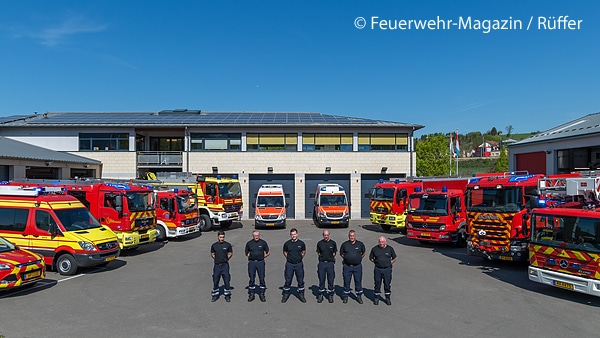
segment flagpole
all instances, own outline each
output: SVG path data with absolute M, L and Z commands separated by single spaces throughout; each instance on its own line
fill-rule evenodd
M 450 148 L 449 157 L 449 176 L 453 175 L 452 174 L 452 158 L 454 150 L 452 142 L 452 133 L 450 133 L 450 137 L 449 150 Z
M 458 129 L 456 129 L 456 147 L 455 145 L 456 153 L 456 175 L 459 176 L 458 161 L 458 159 L 460 155 L 460 148 L 458 138 Z

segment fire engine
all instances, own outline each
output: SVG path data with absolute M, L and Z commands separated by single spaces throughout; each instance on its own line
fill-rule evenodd
M 406 232 L 406 216 L 408 208 L 408 196 L 414 192 L 417 187 L 422 188 L 422 180 L 410 181 L 397 179 L 393 179 L 385 182 L 382 178 L 374 187 L 371 192 L 370 203 L 370 222 L 376 225 L 380 225 L 384 231 L 390 231 L 392 227 Z
M 407 225 L 407 237 L 424 242 L 451 242 L 459 246 L 466 246 L 467 214 L 466 216 L 465 192 L 469 178 L 447 178 L 428 181 L 423 181 L 423 188 L 417 187 L 414 193 L 409 195 L 409 208 L 406 221 Z
M 13 181 L 11 184 L 21 185 L 25 187 L 35 186 L 42 187 L 48 186 L 65 188 L 66 193 L 75 197 L 88 208 L 101 224 L 107 226 L 117 235 L 121 249 L 133 249 L 142 244 L 147 244 L 155 241 L 157 233 L 156 228 L 156 212 L 154 208 L 154 192 L 151 186 L 133 183 L 124 183 L 99 180 L 64 180 L 58 181 L 37 180 Z
M 116 235 L 107 227 L 101 225 L 79 200 L 72 196 L 65 194 L 63 188 L 25 188 L 18 186 L 3 184 L 0 188 L 0 235 L 22 249 L 26 249 L 43 256 L 44 262 L 47 267 L 56 269 L 61 275 L 72 275 L 81 267 L 89 267 L 105 265 L 119 256 L 120 250 Z M 34 278 L 34 274 L 24 277 Z
M 545 176 L 538 174 L 531 174 L 524 172 L 513 172 L 480 174 L 471 178 L 467 186 L 467 215 L 468 235 L 467 244 L 468 254 L 494 260 L 502 260 L 527 262 L 528 238 L 526 231 L 527 225 L 522 216 L 532 207 L 532 197 L 538 197 L 538 180 Z
M 324 183 L 322 184 L 318 184 L 315 196 L 313 214 L 313 220 L 316 226 L 319 227 L 329 225 L 339 225 L 345 227 L 349 226 L 350 215 L 349 211 L 348 202 L 344 187 L 338 184 L 332 183 Z
M 282 184 L 262 184 L 258 191 L 256 198 L 256 202 L 253 206 L 255 209 L 255 228 L 262 227 L 277 227 L 286 228 L 286 209 L 289 205 L 286 202 Z
M 540 208 L 536 208 L 526 217 L 530 217 L 531 231 L 529 250 L 529 263 L 528 276 L 531 281 L 569 290 L 593 295 L 600 296 L 600 218 L 599 177 L 570 177 L 556 179 L 540 180 L 539 188 L 541 196 L 539 203 Z
M 183 189 L 175 188 L 164 190 L 155 190 L 155 204 L 157 220 L 157 241 L 162 241 L 168 238 L 172 238 L 195 233 L 200 231 L 200 226 L 198 210 L 198 197 L 188 189 Z
M 151 183 L 156 187 L 180 188 L 189 187 L 198 197 L 198 207 L 201 231 L 205 231 L 209 230 L 214 226 L 219 226 L 222 228 L 229 228 L 233 221 L 240 221 L 243 215 L 242 190 L 236 174 L 231 177 L 227 177 L 220 175 L 213 177 L 205 176 L 196 174 L 196 175 L 181 177 L 175 179 L 158 177 L 158 182 Z

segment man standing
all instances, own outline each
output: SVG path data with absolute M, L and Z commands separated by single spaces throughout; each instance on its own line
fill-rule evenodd
M 266 302 L 265 293 L 266 288 L 265 277 L 265 263 L 264 259 L 269 256 L 270 252 L 267 242 L 261 239 L 259 231 L 254 230 L 252 234 L 253 239 L 247 242 L 245 248 L 245 253 L 248 258 L 248 266 L 249 282 L 248 291 L 249 295 L 248 302 L 254 301 L 256 290 L 255 280 L 256 274 L 258 274 L 259 282 L 259 289 L 258 291 L 260 302 Z
M 224 284 L 224 293 L 226 302 L 230 302 L 231 298 L 230 285 L 229 261 L 233 254 L 232 248 L 231 244 L 225 241 L 225 234 L 222 230 L 217 233 L 218 241 L 212 244 L 211 249 L 211 256 L 214 260 L 213 275 L 213 282 L 214 286 L 212 292 L 212 297 L 211 302 L 215 302 L 219 297 L 219 282 L 222 276 Z
M 382 279 L 384 284 L 385 299 L 383 300 L 387 305 L 391 305 L 391 290 L 392 266 L 395 262 L 397 258 L 396 254 L 393 248 L 387 245 L 387 239 L 382 235 L 378 240 L 378 245 L 372 248 L 369 258 L 375 265 L 374 270 L 374 304 L 378 305 L 381 294 L 381 285 Z
M 284 273 L 285 283 L 283 287 L 283 293 L 281 302 L 284 303 L 289 299 L 291 282 L 295 273 L 298 286 L 298 296 L 301 302 L 305 303 L 306 301 L 304 294 L 304 277 L 303 258 L 306 252 L 306 247 L 304 242 L 298 239 L 298 233 L 297 229 L 293 228 L 290 231 L 290 235 L 291 239 L 285 242 L 283 248 L 283 254 L 286 258 L 285 270 Z
M 318 255 L 319 262 L 318 263 L 317 270 L 319 282 L 319 294 L 316 301 L 320 304 L 323 300 L 323 295 L 326 291 L 329 303 L 333 303 L 335 270 L 334 267 L 337 250 L 337 246 L 336 242 L 330 239 L 330 233 L 327 229 L 322 232 L 323 239 L 317 243 L 317 247 L 316 251 Z M 325 291 L 325 281 L 327 278 L 328 289 Z
M 340 248 L 340 255 L 343 259 L 343 273 L 344 293 L 342 297 L 343 303 L 347 303 L 350 292 L 350 287 L 351 279 L 354 278 L 356 297 L 359 304 L 363 304 L 362 295 L 363 291 L 362 286 L 362 265 L 361 263 L 366 251 L 364 244 L 360 241 L 356 240 L 356 234 L 354 230 L 349 230 L 349 240 L 344 242 Z

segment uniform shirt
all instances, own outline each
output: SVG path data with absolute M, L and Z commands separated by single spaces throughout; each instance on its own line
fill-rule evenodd
M 284 243 L 283 250 L 285 252 L 287 252 L 287 262 L 294 264 L 301 263 L 303 258 L 302 256 L 302 252 L 307 250 L 304 242 L 299 239 L 294 242 L 290 239 Z
M 348 240 L 343 243 L 340 249 L 340 254 L 343 258 L 343 263 L 347 265 L 356 265 L 361 263 L 363 255 L 367 251 L 364 245 L 361 241 L 355 240 L 354 244 Z
M 335 258 L 334 254 L 337 253 L 337 246 L 336 242 L 330 239 L 329 241 L 321 240 L 317 243 L 317 247 L 316 251 L 319 255 L 319 261 L 324 262 L 322 261 L 331 262 L 335 262 Z
M 374 259 L 375 266 L 379 268 L 388 268 L 392 266 L 392 260 L 396 258 L 396 254 L 393 248 L 388 245 L 384 248 L 382 248 L 378 245 L 373 247 L 369 255 L 369 259 Z
M 269 252 L 269 248 L 267 242 L 262 239 L 256 241 L 253 239 L 246 243 L 245 252 L 248 255 L 249 252 L 248 260 L 263 260 L 265 253 Z
M 222 242 L 224 243 L 219 243 L 218 241 L 211 245 L 211 253 L 215 253 L 214 263 L 217 264 L 227 263 L 229 259 L 228 258 L 228 252 L 232 252 L 232 248 L 231 244 L 226 241 Z

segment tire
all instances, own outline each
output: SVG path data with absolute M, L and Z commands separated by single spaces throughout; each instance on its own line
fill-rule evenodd
M 391 225 L 386 225 L 382 224 L 381 227 L 383 231 L 389 232 L 391 229 Z
M 156 229 L 157 233 L 156 238 L 156 242 L 160 242 L 165 241 L 167 237 L 166 234 L 166 229 L 161 225 L 157 225 Z
M 58 272 L 62 275 L 67 275 L 67 276 L 75 274 L 78 268 L 77 264 L 74 257 L 72 255 L 68 254 L 63 254 L 57 259 L 56 264 L 56 268 Z
M 201 214 L 200 217 L 201 222 L 200 223 L 200 229 L 202 232 L 210 230 L 212 227 L 212 221 L 208 215 L 206 214 Z
M 221 228 L 225 229 L 229 228 L 232 224 L 232 221 L 225 221 L 220 223 Z

